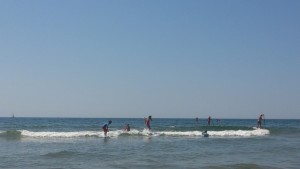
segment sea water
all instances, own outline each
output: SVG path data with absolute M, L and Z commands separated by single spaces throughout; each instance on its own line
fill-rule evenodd
M 256 119 L 226 119 L 214 120 L 209 127 L 205 119 L 200 119 L 197 123 L 195 119 L 153 119 L 151 123 L 152 130 L 145 130 L 144 119 L 114 118 L 110 119 L 98 118 L 0 118 L 0 168 L 6 169 L 51 169 L 66 168 L 70 169 L 119 168 L 125 169 L 138 168 L 179 168 L 214 168 L 218 169 L 237 168 L 300 168 L 300 120 L 266 120 L 263 129 L 256 129 Z M 109 128 L 108 137 L 104 137 L 101 126 L 109 120 L 113 121 Z M 122 130 L 126 124 L 130 124 L 131 131 L 127 132 Z M 206 130 L 210 137 L 203 137 L 202 132 Z

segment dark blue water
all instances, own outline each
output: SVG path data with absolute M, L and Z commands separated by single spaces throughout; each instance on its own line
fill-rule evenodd
M 111 119 L 113 122 L 110 127 L 109 137 L 105 139 L 100 126 L 109 120 L 97 118 L 0 118 L 0 168 L 106 168 L 222 168 L 299 168 L 300 150 L 300 120 L 265 120 L 264 129 L 256 129 L 256 119 L 222 119 L 218 122 L 213 120 L 213 126 L 207 126 L 206 119 L 201 119 L 198 123 L 193 119 L 153 119 L 151 131 L 145 130 L 144 119 Z M 131 131 L 127 132 L 122 130 L 126 123 L 131 125 Z M 203 137 L 202 131 L 208 130 L 209 137 Z

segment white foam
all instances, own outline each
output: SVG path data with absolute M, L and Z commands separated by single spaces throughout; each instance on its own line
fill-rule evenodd
M 135 129 L 132 129 L 126 133 L 133 135 L 138 135 L 142 133 L 143 132 Z
M 117 137 L 123 133 L 125 132 L 122 130 L 117 130 L 115 131 L 110 131 L 106 134 L 110 137 Z M 104 133 L 102 132 L 101 133 L 104 137 Z
M 257 129 L 255 130 L 233 130 L 215 131 L 208 131 L 209 136 L 229 137 L 245 137 L 256 136 L 260 136 L 269 135 L 270 134 L 269 130 L 265 129 Z M 183 132 L 177 131 L 166 131 L 162 132 L 155 132 L 152 134 L 156 135 L 175 136 L 202 136 L 202 131 L 187 131 Z
M 153 131 L 145 129 L 140 131 L 140 130 L 133 129 L 130 131 L 117 130 L 108 132 L 107 135 L 110 137 L 117 137 L 124 133 L 126 133 L 130 135 L 145 136 L 182 136 L 189 137 L 198 136 L 202 136 L 202 131 Z M 81 137 L 104 137 L 104 133 L 101 131 L 89 131 L 67 132 L 36 132 L 25 130 L 20 130 L 22 136 L 33 137 L 60 137 L 64 138 Z M 210 136 L 225 137 L 240 137 L 261 136 L 268 135 L 270 134 L 269 130 L 265 129 L 256 129 L 254 130 L 235 130 L 213 131 L 207 131 L 207 132 Z M 0 133 L 2 132 L 1 130 Z
M 188 131 L 184 132 L 176 131 L 166 131 L 162 132 L 156 132 L 160 135 L 173 136 L 200 136 L 202 135 L 202 131 Z
M 129 131 L 127 132 L 128 131 L 124 131 L 121 133 L 119 134 L 126 133 L 131 135 L 142 136 L 149 136 L 151 135 L 156 136 L 160 135 L 156 132 L 152 132 L 151 130 L 145 129 L 144 129 L 140 131 L 140 130 L 133 129 Z
M 222 136 L 220 137 L 231 136 L 245 137 L 256 136 L 261 136 L 268 135 L 270 134 L 269 130 L 265 129 L 258 129 L 254 130 L 233 130 L 217 131 L 208 131 L 208 134 L 211 136 Z
M 24 130 L 22 130 L 20 131 L 23 136 L 34 137 L 64 137 L 68 138 L 75 137 L 98 137 L 100 136 L 100 132 L 94 131 L 89 131 L 71 132 L 35 132 Z

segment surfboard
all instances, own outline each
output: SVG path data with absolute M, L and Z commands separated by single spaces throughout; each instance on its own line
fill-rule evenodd
M 204 137 L 208 137 L 210 135 L 206 132 L 208 131 L 204 131 L 203 133 L 202 131 L 202 136 Z
M 202 133 L 203 137 L 208 137 L 210 135 L 206 133 Z
M 146 129 L 143 130 L 144 135 L 151 136 L 154 134 L 150 131 L 152 130 Z

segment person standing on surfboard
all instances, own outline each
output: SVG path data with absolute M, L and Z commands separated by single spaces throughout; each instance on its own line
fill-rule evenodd
M 262 128 L 262 120 L 264 116 L 264 114 L 261 114 L 258 119 L 257 124 L 257 128 Z
M 211 116 L 209 116 L 208 119 L 208 126 L 210 126 L 211 120 Z
M 148 116 L 148 118 L 145 118 L 145 124 L 148 130 L 152 129 L 151 128 L 150 125 L 150 121 L 152 121 L 152 116 Z
M 108 126 L 113 122 L 110 120 L 109 119 L 108 123 L 105 123 L 102 127 L 104 134 L 105 137 L 107 137 L 107 132 L 109 132 Z

